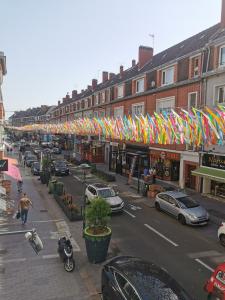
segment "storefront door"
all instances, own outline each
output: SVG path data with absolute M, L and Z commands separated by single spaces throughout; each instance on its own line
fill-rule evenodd
M 179 173 L 180 165 L 180 161 L 172 161 L 171 168 L 171 180 L 174 181 L 178 181 L 179 179 Z

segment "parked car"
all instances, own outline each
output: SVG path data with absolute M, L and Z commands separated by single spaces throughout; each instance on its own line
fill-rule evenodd
M 225 263 L 221 263 L 223 264 L 218 265 L 212 274 L 209 280 L 208 279 L 204 287 L 205 290 L 208 294 L 208 299 L 213 300 L 225 300 Z
M 57 176 L 64 175 L 69 175 L 69 169 L 66 163 L 64 162 L 66 161 L 59 160 L 57 161 L 53 161 L 51 165 L 51 170 L 53 174 Z
M 32 151 L 28 150 L 24 152 L 24 157 L 25 161 L 29 156 L 32 156 Z
M 163 192 L 156 195 L 155 202 L 155 207 L 158 211 L 162 210 L 176 217 L 181 224 L 183 225 L 187 224 L 192 225 L 206 225 L 209 220 L 209 215 L 207 211 L 195 201 L 190 197 L 186 194 L 181 192 L 175 191 L 166 191 L 168 192 Z
M 220 240 L 221 246 L 222 244 L 225 248 L 225 222 L 224 223 L 223 221 L 218 229 L 218 239 Z
M 192 299 L 182 287 L 164 270 L 152 263 L 135 257 L 125 256 L 119 256 L 114 258 L 106 264 L 104 266 L 102 270 L 102 278 L 101 282 L 102 296 L 103 300 L 122 300 L 126 299 L 133 300 L 147 300 L 164 299 L 171 300 L 175 299 L 180 300 L 190 300 Z
M 55 154 L 61 154 L 62 152 L 60 148 L 56 147 L 55 146 L 52 150 L 52 153 Z
M 40 175 L 40 163 L 36 161 L 32 163 L 31 168 L 31 173 L 34 175 Z
M 31 165 L 33 162 L 37 162 L 38 161 L 36 156 L 32 155 L 30 156 L 28 156 L 26 160 L 26 165 L 27 167 L 31 167 Z
M 104 184 L 98 183 L 94 184 L 88 185 L 85 191 L 85 198 L 87 203 L 90 202 L 97 197 L 101 197 L 105 199 L 110 205 L 112 213 L 113 212 L 118 212 L 123 210 L 124 206 L 124 202 L 112 188 Z

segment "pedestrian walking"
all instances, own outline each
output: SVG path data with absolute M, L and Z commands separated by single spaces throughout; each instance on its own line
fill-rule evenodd
M 21 215 L 22 225 L 26 224 L 27 221 L 28 213 L 30 206 L 34 207 L 33 206 L 32 202 L 29 198 L 25 192 L 19 202 L 18 207 L 18 211 L 20 211 Z

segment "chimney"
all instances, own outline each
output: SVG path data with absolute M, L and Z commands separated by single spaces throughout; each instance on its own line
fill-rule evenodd
M 136 60 L 134 58 L 132 61 L 132 66 L 133 68 L 136 64 Z
M 104 71 L 102 73 L 102 81 L 103 83 L 107 81 L 108 79 L 108 72 Z
M 63 103 L 67 102 L 66 101 L 66 97 L 62 98 Z
M 139 64 L 139 69 L 143 67 L 148 61 L 152 59 L 153 55 L 153 49 L 152 47 L 140 46 L 139 47 L 139 59 L 138 66 Z
M 222 0 L 221 16 L 221 25 L 220 23 L 221 28 L 225 28 L 225 0 Z
M 123 66 L 121 64 L 120 69 L 120 75 L 122 78 L 123 74 Z
M 116 75 L 114 73 L 109 73 L 109 80 L 110 80 Z
M 91 90 L 92 86 L 91 85 L 87 85 L 87 90 Z
M 97 79 L 92 79 L 92 87 L 93 91 L 97 86 L 97 82 L 98 83 Z
M 71 99 L 70 98 L 69 92 L 68 94 L 67 92 L 66 99 L 67 100 Z
M 84 91 L 84 89 L 82 89 L 81 92 L 82 94 Z
M 72 99 L 76 99 L 77 95 L 77 90 L 73 90 L 72 93 Z
M 58 107 L 60 104 L 60 100 L 58 100 Z

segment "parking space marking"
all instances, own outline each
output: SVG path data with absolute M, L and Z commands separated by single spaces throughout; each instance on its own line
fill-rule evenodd
M 148 224 L 144 224 L 145 228 L 146 227 L 161 237 L 173 245 L 173 246 L 177 247 L 180 246 L 168 238 L 164 235 L 159 232 L 155 229 L 149 225 Z
M 198 258 L 208 257 L 217 256 L 221 256 L 222 253 L 219 252 L 214 250 L 211 250 L 207 251 L 193 253 L 189 253 L 188 256 L 191 258 L 197 259 Z
M 131 216 L 132 218 L 136 218 L 136 216 L 132 214 L 131 213 L 124 209 L 124 212 Z
M 214 272 L 214 269 L 209 266 L 199 259 L 196 259 L 194 260 L 203 266 L 207 269 L 211 271 L 212 272 Z
M 73 177 L 77 180 L 81 182 L 82 180 L 77 176 L 73 175 Z

